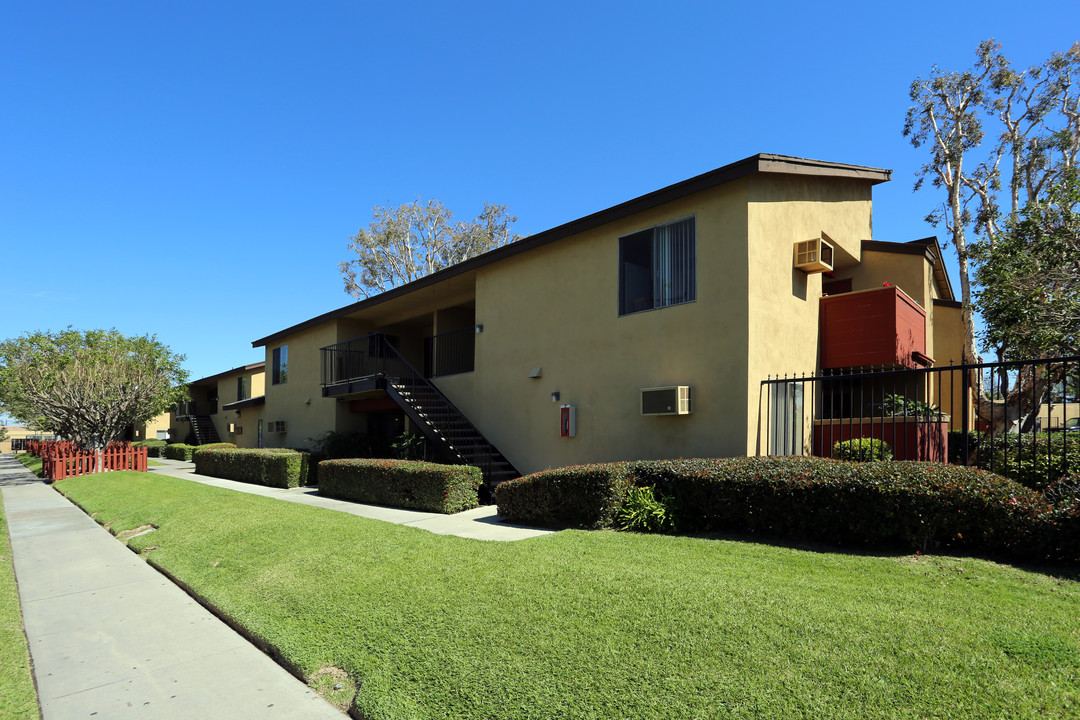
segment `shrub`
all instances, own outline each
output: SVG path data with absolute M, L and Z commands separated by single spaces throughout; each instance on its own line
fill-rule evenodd
M 1048 508 L 1041 495 L 1012 481 L 978 469 L 923 462 L 853 463 L 819 458 L 771 457 L 700 460 L 647 461 L 631 463 L 628 470 L 637 486 L 655 486 L 659 492 L 670 495 L 682 512 L 677 519 L 684 528 L 713 531 L 762 532 L 850 545 L 885 546 L 925 550 L 935 547 L 1031 555 L 1038 516 Z
M 268 449 L 212 448 L 204 446 L 194 457 L 195 467 L 198 474 L 281 488 L 297 487 L 306 483 L 309 465 L 309 454 L 287 449 Z
M 891 461 L 893 457 L 892 449 L 884 440 L 871 438 L 857 438 L 849 440 L 836 442 L 833 447 L 832 457 L 839 460 L 860 461 Z
M 153 439 L 154 440 L 137 441 L 132 443 L 132 447 L 146 447 L 148 457 L 161 457 L 161 453 L 168 444 L 165 440 L 161 440 Z
M 463 465 L 449 465 L 403 460 L 375 459 L 339 459 L 322 461 L 318 470 L 320 494 L 342 499 L 393 507 L 409 508 L 449 514 L 476 507 L 478 503 L 477 491 L 482 481 L 480 468 Z
M 621 530 L 659 533 L 676 530 L 675 515 L 671 499 L 666 496 L 657 497 L 655 487 L 630 487 L 627 493 L 623 506 L 617 509 L 615 521 Z
M 180 460 L 190 462 L 196 453 L 207 449 L 230 448 L 236 448 L 236 445 L 232 443 L 216 443 L 201 445 L 190 445 L 183 443 L 175 443 L 177 444 L 167 445 L 162 451 L 162 457 L 175 460 Z
M 325 459 L 340 459 L 382 457 L 376 453 L 376 445 L 368 435 L 357 431 L 328 431 L 315 438 L 309 438 L 317 452 L 323 455 Z
M 1048 485 L 1044 492 L 1044 496 L 1049 503 L 1057 507 L 1062 507 L 1076 503 L 1080 503 L 1080 475 L 1071 475 L 1060 479 Z
M 1033 549 L 1033 553 L 1038 557 L 1061 561 L 1080 566 L 1080 499 L 1075 496 L 1070 500 L 1064 500 L 1056 504 L 1040 515 Z
M 948 462 L 952 464 L 962 464 L 965 433 L 961 430 L 948 430 Z M 967 445 L 969 460 L 974 461 L 983 435 L 980 431 L 972 430 L 966 434 L 967 438 Z
M 1021 434 L 1003 433 L 990 439 L 983 437 L 977 457 L 978 466 L 1017 481 L 1033 489 L 1042 490 L 1055 481 L 1070 474 L 1080 472 L 1080 437 L 1075 433 L 1053 432 L 1049 433 Z
M 563 528 L 567 527 L 588 528 L 611 527 L 629 489 L 632 485 L 626 471 L 627 463 L 613 463 L 575 466 L 544 471 L 499 484 L 494 491 L 499 515 L 513 522 L 546 527 Z

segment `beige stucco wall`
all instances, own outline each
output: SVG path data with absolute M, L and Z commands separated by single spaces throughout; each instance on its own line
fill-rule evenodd
M 319 348 L 339 342 L 337 322 L 330 321 L 296 333 L 281 342 L 266 347 L 265 388 L 266 402 L 261 415 L 267 425 L 272 421 L 287 421 L 287 433 L 264 432 L 264 447 L 311 448 L 311 439 L 336 428 L 338 416 L 338 404 L 333 398 L 323 398 L 321 394 L 321 359 Z M 288 382 L 276 385 L 272 383 L 273 349 L 288 344 Z M 245 435 L 249 432 L 247 417 L 244 421 Z
M 476 372 L 439 378 L 435 383 L 523 473 L 584 462 L 742 453 L 745 442 L 745 394 L 737 379 L 745 378 L 746 314 L 746 181 L 739 181 L 682 199 L 480 269 L 477 274 L 475 322 L 485 327 L 476 337 Z M 624 316 L 618 314 L 620 236 L 691 215 L 696 216 L 697 301 Z M 687 416 L 641 416 L 640 389 L 668 385 L 691 385 L 693 413 Z M 559 437 L 559 408 L 564 402 L 577 406 L 577 437 Z M 540 379 L 528 377 L 533 367 L 542 367 Z M 559 403 L 550 399 L 554 391 L 561 393 Z
M 863 253 L 860 265 L 842 275 L 838 272 L 837 277 L 852 277 L 852 291 L 881 288 L 885 281 L 898 287 L 925 309 L 928 309 L 930 294 L 929 286 L 932 281 L 932 266 L 927 260 L 924 254 L 909 254 L 868 250 Z
M 814 373 L 818 368 L 819 311 L 822 277 L 820 273 L 804 273 L 793 268 L 793 247 L 796 242 L 816 238 L 823 232 L 848 254 L 858 258 L 862 240 L 871 239 L 871 190 L 869 184 L 852 181 L 827 181 L 771 176 L 755 177 L 748 198 L 748 241 L 747 332 L 745 373 L 742 377 L 746 392 L 745 411 L 737 421 L 744 426 L 744 441 L 737 454 L 755 454 L 766 449 L 763 423 L 764 397 L 760 382 L 771 375 Z M 803 426 L 808 434 L 810 404 L 807 400 Z
M 262 407 L 247 408 L 239 410 L 225 410 L 222 406 L 241 400 L 239 396 L 238 378 L 243 377 L 248 391 L 246 399 L 257 397 L 265 394 L 266 381 L 264 368 L 259 369 L 228 374 L 218 380 L 218 412 L 212 418 L 221 441 L 234 443 L 239 447 L 257 447 L 257 417 L 261 417 Z M 243 429 L 240 433 L 235 432 L 237 425 Z
M 963 355 L 964 335 L 961 309 L 945 304 L 931 304 L 934 312 L 932 331 L 928 335 L 933 337 L 934 342 L 936 367 L 947 367 L 951 363 L 960 365 Z M 956 430 L 962 429 L 963 408 L 962 399 L 962 385 L 963 379 L 959 372 L 948 372 L 941 375 L 941 385 L 940 390 L 932 385 L 931 389 L 932 399 L 942 410 L 950 414 L 950 428 Z M 968 429 L 974 429 L 974 412 L 969 409 Z
M 157 439 L 157 432 L 160 430 L 170 430 L 171 426 L 171 413 L 167 412 L 161 414 L 144 424 L 135 426 L 133 440 L 137 441 L 152 440 Z

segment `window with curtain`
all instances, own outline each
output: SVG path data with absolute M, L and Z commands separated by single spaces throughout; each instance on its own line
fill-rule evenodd
M 619 314 L 624 315 L 694 301 L 696 297 L 696 258 L 695 217 L 681 220 L 657 226 L 620 238 L 620 283 Z

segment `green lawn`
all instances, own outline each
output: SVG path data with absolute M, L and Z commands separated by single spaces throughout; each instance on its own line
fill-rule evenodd
M 1080 583 L 1061 574 L 1028 571 L 971 558 L 855 555 L 778 547 L 746 541 L 572 531 L 511 543 L 489 543 L 446 536 L 156 475 L 116 473 L 61 480 L 57 487 L 117 532 L 150 524 L 159 528 L 129 543 L 278 651 L 323 690 L 343 681 L 337 700 L 359 686 L 355 702 L 364 718 L 1077 718 L 1080 709 Z
M 32 676 L 29 654 L 23 628 L 6 522 L 2 501 L 0 499 L 0 720 L 39 718 L 36 692 Z

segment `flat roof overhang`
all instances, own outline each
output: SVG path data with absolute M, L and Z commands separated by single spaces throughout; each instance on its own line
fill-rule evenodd
M 261 395 L 243 400 L 230 403 L 221 406 L 221 409 L 226 411 L 233 410 L 237 410 L 264 405 L 265 403 L 265 395 Z

